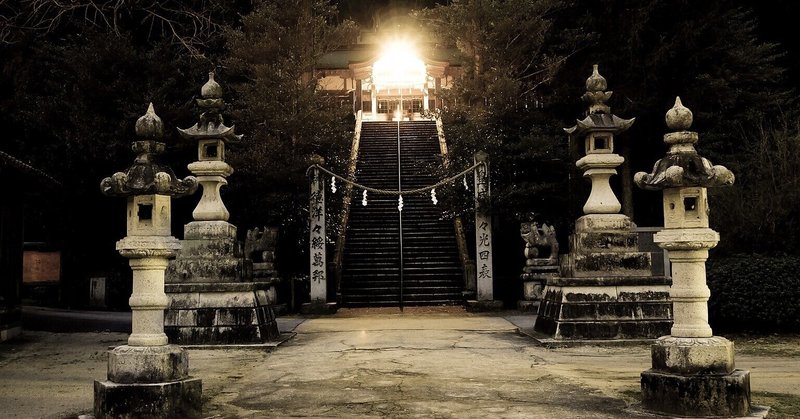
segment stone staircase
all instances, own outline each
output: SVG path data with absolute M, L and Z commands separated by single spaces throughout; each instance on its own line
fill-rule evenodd
M 362 190 L 354 189 L 346 235 L 340 292 L 343 306 L 352 307 L 413 305 L 449 305 L 462 303 L 463 279 L 452 220 L 441 220 L 441 208 L 433 205 L 429 195 L 403 195 L 404 205 L 402 213 L 403 237 L 403 281 L 401 302 L 399 217 L 397 196 L 368 193 L 368 206 L 362 206 Z M 362 126 L 356 176 L 357 183 L 376 188 L 398 190 L 397 146 L 398 122 L 364 122 Z M 433 121 L 404 121 L 399 126 L 401 149 L 401 178 L 403 191 L 430 185 L 438 181 L 431 172 L 433 167 L 438 163 L 440 154 L 436 126 Z

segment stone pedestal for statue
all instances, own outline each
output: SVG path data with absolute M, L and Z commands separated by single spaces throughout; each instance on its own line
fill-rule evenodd
M 129 301 L 132 312 L 132 331 L 127 344 L 109 351 L 107 380 L 94 382 L 94 417 L 101 418 L 156 417 L 161 418 L 173 417 L 192 418 L 201 417 L 202 393 L 201 379 L 189 377 L 187 352 L 179 346 L 169 345 L 164 329 L 164 310 L 169 302 L 164 290 L 164 273 L 169 261 L 180 248 L 180 242 L 170 233 L 171 198 L 193 193 L 197 187 L 197 180 L 191 176 L 179 181 L 170 168 L 155 163 L 154 156 L 164 151 L 164 143 L 157 141 L 163 137 L 163 124 L 155 114 L 151 104 L 146 115 L 136 122 L 136 133 L 145 139 L 133 143 L 133 149 L 138 155 L 133 166 L 125 172 L 119 172 L 101 182 L 101 190 L 105 195 L 127 197 L 127 236 L 118 242 L 116 246 L 121 255 L 128 258 L 133 275 L 133 291 Z
M 604 91 L 608 85 L 595 66 L 593 73 L 586 82 L 587 92 L 582 98 L 590 103 L 589 115 L 575 126 L 565 130 L 572 137 L 585 136 L 585 156 L 575 163 L 591 181 L 591 193 L 583 209 L 585 215 L 577 219 L 574 232 L 570 237 L 570 252 L 560 258 L 560 275 L 548 279 L 534 329 L 556 340 L 615 339 L 655 338 L 664 334 L 671 325 L 672 309 L 669 297 L 669 279 L 653 274 L 650 253 L 639 250 L 638 237 L 631 219 L 620 213 L 621 206 L 609 184 L 609 179 L 625 159 L 614 153 L 614 135 L 628 129 L 635 121 L 622 119 L 612 114 L 605 103 L 613 93 Z
M 259 343 L 275 338 L 274 316 L 269 295 L 272 281 L 257 282 L 252 280 L 252 262 L 244 257 L 237 235 L 237 228 L 228 222 L 229 214 L 220 195 L 220 189 L 227 184 L 226 178 L 233 173 L 233 168 L 225 162 L 226 141 L 238 139 L 233 127 L 226 127 L 220 113 L 224 106 L 221 87 L 210 72 L 208 81 L 201 89 L 201 98 L 196 101 L 203 110 L 198 123 L 187 129 L 179 129 L 180 136 L 198 143 L 198 160 L 188 165 L 189 170 L 196 176 L 203 190 L 202 196 L 193 213 L 194 221 L 184 226 L 184 237 L 182 250 L 167 271 L 166 290 L 170 300 L 165 320 L 165 330 L 171 342 L 182 344 L 226 344 Z
M 668 251 L 672 267 L 673 284 L 670 292 L 674 305 L 674 322 L 670 335 L 659 338 L 651 348 L 652 368 L 641 374 L 642 403 L 645 409 L 668 415 L 714 417 L 747 416 L 750 411 L 750 393 L 749 372 L 735 369 L 733 343 L 722 337 L 714 336 L 708 322 L 707 301 L 711 294 L 706 284 L 705 265 L 709 250 L 719 242 L 719 234 L 709 228 L 707 194 L 706 187 L 733 185 L 734 175 L 725 166 L 712 166 L 711 162 L 699 155 L 693 145 L 699 140 L 696 132 L 688 131 L 692 122 L 692 113 L 677 98 L 675 106 L 666 114 L 667 124 L 674 132 L 665 135 L 664 140 L 671 147 L 667 156 L 657 162 L 651 174 L 637 173 L 634 180 L 639 187 L 650 190 L 663 190 L 664 229 L 655 235 L 655 243 Z
M 560 275 L 558 263 L 559 248 L 554 228 L 544 223 L 540 226 L 537 222 L 526 222 L 521 224 L 520 235 L 526 243 L 524 253 L 527 262 L 520 277 L 523 284 L 523 300 L 518 301 L 518 310 L 525 312 L 534 312 L 538 311 L 544 288 L 548 280 L 552 280 Z

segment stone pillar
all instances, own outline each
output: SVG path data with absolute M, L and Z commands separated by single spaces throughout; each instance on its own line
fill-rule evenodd
M 333 314 L 337 309 L 336 303 L 327 301 L 328 288 L 327 281 L 327 252 L 325 199 L 324 180 L 317 166 L 322 166 L 325 160 L 320 156 L 314 154 L 311 158 L 312 167 L 310 169 L 311 176 L 309 202 L 309 265 L 310 287 L 310 302 L 301 305 L 301 312 L 307 314 Z
M 133 273 L 133 291 L 129 301 L 132 311 L 132 331 L 127 344 L 109 351 L 107 381 L 94 381 L 94 415 L 98 418 L 137 417 L 201 417 L 202 381 L 188 376 L 188 353 L 177 345 L 169 345 L 164 329 L 164 310 L 168 305 L 168 299 L 164 291 L 164 274 L 169 259 L 175 256 L 181 244 L 170 232 L 171 198 L 193 193 L 197 187 L 197 180 L 191 176 L 179 181 L 169 168 L 155 162 L 155 156 L 164 151 L 162 122 L 155 113 L 151 104 L 146 114 L 136 122 L 136 133 L 144 139 L 133 142 L 133 149 L 138 155 L 133 166 L 125 172 L 119 172 L 101 182 L 101 190 L 105 195 L 127 197 L 127 236 L 115 244 L 119 253 L 128 259 Z
M 492 229 L 491 216 L 489 169 L 488 153 L 480 151 L 474 155 L 474 164 L 479 164 L 474 170 L 475 216 L 476 270 L 477 285 L 476 294 L 477 301 L 467 301 L 468 307 L 478 310 L 492 310 L 502 308 L 502 301 L 494 300 L 493 287 L 493 279 Z
M 574 126 L 565 130 L 571 142 L 583 140 L 585 153 L 575 164 L 591 182 L 591 192 L 583 208 L 584 215 L 577 219 L 570 240 L 569 252 L 561 257 L 559 275 L 550 275 L 547 280 L 534 329 L 552 339 L 589 340 L 655 338 L 667 332 L 671 322 L 671 306 L 668 293 L 669 279 L 653 273 L 650 253 L 639 249 L 638 236 L 631 218 L 619 213 L 621 206 L 608 181 L 625 159 L 614 153 L 615 134 L 623 133 L 634 123 L 634 119 L 623 119 L 612 114 L 607 103 L 613 92 L 607 90 L 607 80 L 600 75 L 596 64 L 591 75 L 586 81 L 586 92 L 581 98 L 589 104 L 588 115 Z
M 312 170 L 312 176 L 310 190 L 309 215 L 309 256 L 310 282 L 310 299 L 312 303 L 323 304 L 327 302 L 326 241 L 325 199 L 324 182 L 319 170 L 315 166 Z M 320 156 L 315 156 L 316 164 L 324 164 L 324 160 Z
M 719 242 L 718 233 L 709 228 L 707 195 L 706 188 L 733 185 L 734 175 L 725 166 L 715 166 L 696 152 L 694 145 L 698 140 L 698 134 L 689 130 L 693 117 L 691 111 L 683 106 L 679 98 L 666 116 L 667 126 L 675 132 L 664 135 L 664 142 L 670 146 L 667 156 L 656 163 L 653 173 L 637 173 L 633 181 L 643 189 L 663 191 L 664 229 L 655 235 L 655 242 L 662 248 L 667 250 L 672 266 L 673 285 L 669 292 L 674 304 L 674 322 L 670 335 L 659 338 L 651 348 L 652 368 L 640 374 L 644 408 L 667 415 L 717 417 L 746 416 L 750 413 L 749 372 L 735 369 L 733 343 L 724 338 L 714 336 L 708 322 L 707 300 L 711 294 L 706 284 L 705 265 L 709 250 Z

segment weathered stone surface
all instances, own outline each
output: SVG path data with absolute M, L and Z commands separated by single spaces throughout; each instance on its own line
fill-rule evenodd
M 268 290 L 251 290 L 245 291 L 214 291 L 179 293 L 172 293 L 170 305 L 165 317 L 165 330 L 170 342 L 182 344 L 243 343 L 260 343 L 279 338 L 277 325 Z M 215 288 L 220 289 L 226 284 L 215 284 Z
M 95 381 L 94 386 L 95 403 L 94 408 L 94 416 L 98 419 L 112 418 L 116 419 L 151 418 L 202 418 L 202 385 L 200 379 L 189 378 L 183 380 L 165 383 L 141 384 L 120 384 L 108 381 Z
M 722 337 L 715 336 L 710 338 L 682 338 L 670 336 L 662 336 L 651 346 L 652 362 L 652 368 L 662 372 L 688 375 L 695 374 L 729 374 L 735 369 L 734 354 L 734 346 L 732 342 Z
M 732 343 L 721 337 L 715 337 L 709 324 L 707 302 L 711 293 L 706 284 L 705 263 L 708 257 L 708 250 L 718 243 L 719 235 L 709 228 L 707 195 L 706 187 L 731 185 L 734 181 L 733 174 L 723 166 L 712 166 L 708 160 L 699 156 L 694 147 L 698 139 L 698 133 L 687 131 L 692 121 L 692 114 L 677 98 L 675 105 L 666 115 L 667 125 L 676 132 L 665 135 L 665 141 L 670 147 L 670 152 L 656 164 L 651 174 L 637 173 L 634 180 L 639 187 L 651 190 L 663 190 L 664 228 L 654 236 L 654 242 L 660 247 L 669 251 L 673 283 L 670 292 L 674 309 L 674 322 L 670 336 L 661 337 L 652 348 L 652 369 L 641 373 L 641 384 L 644 408 L 666 414 L 724 417 L 748 415 L 750 408 L 749 371 L 734 370 L 734 352 Z
M 548 281 L 548 286 L 573 286 L 577 287 L 598 286 L 621 286 L 648 287 L 654 285 L 669 285 L 672 283 L 670 278 L 662 276 L 642 276 L 638 277 L 618 276 L 604 276 L 602 277 L 589 278 L 573 277 L 556 277 Z
M 611 339 L 634 338 L 655 338 L 669 332 L 672 315 L 672 305 L 669 299 L 668 285 L 652 285 L 599 286 L 596 284 L 585 284 L 581 286 L 560 286 L 548 285 L 539 307 L 538 315 L 534 328 L 538 332 L 549 335 L 556 339 Z
M 235 239 L 237 234 L 237 227 L 225 221 L 194 221 L 184 225 L 184 240 L 214 239 L 227 238 Z
M 183 379 L 188 376 L 188 356 L 185 350 L 175 345 L 135 347 L 124 345 L 109 351 L 107 376 L 110 381 L 120 384 L 169 382 Z
M 644 276 L 651 273 L 651 266 L 650 253 L 642 252 L 585 252 L 577 251 L 568 258 L 569 263 L 563 276 L 588 277 L 592 277 L 608 275 L 615 276 Z
M 746 416 L 750 411 L 751 404 L 750 395 L 750 371 L 735 370 L 729 374 L 703 374 L 687 375 L 671 374 L 651 369 L 641 373 L 642 404 L 645 409 L 671 415 L 698 417 L 739 417 Z
M 573 236 L 575 241 L 574 243 L 576 248 L 582 251 L 593 252 L 603 251 L 604 252 L 625 252 L 638 251 L 638 235 L 635 231 L 613 232 L 596 231 L 590 232 L 577 233 Z
M 589 232 L 612 231 L 628 231 L 633 228 L 633 224 L 629 217 L 628 217 L 623 214 L 590 214 L 577 218 L 575 225 L 575 233 Z
M 275 286 L 276 282 L 274 279 L 267 282 L 239 282 L 217 283 L 167 283 L 165 286 L 167 294 L 186 294 L 193 293 L 197 294 L 197 299 L 200 299 L 199 294 L 206 293 L 217 293 L 234 292 L 239 293 L 249 291 L 255 291 L 264 290 L 270 293 L 269 289 Z

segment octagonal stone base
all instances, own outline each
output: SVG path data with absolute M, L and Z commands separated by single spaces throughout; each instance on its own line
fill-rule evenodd
M 94 415 L 96 419 L 113 418 L 198 418 L 202 417 L 202 387 L 201 380 L 197 378 L 188 378 L 183 380 L 163 383 L 133 384 L 120 384 L 107 381 L 94 381 Z
M 734 358 L 734 346 L 732 342 L 722 337 L 716 336 L 705 338 L 682 338 L 670 336 L 662 336 L 651 346 L 652 362 L 652 368 L 662 372 L 687 375 L 696 374 L 729 374 L 735 369 Z
M 729 374 L 705 374 L 685 375 L 669 373 L 651 369 L 641 373 L 642 402 L 644 409 L 660 414 L 675 415 L 682 417 L 742 417 L 749 415 L 751 407 L 749 371 L 735 370 Z
M 188 356 L 185 350 L 175 345 L 151 346 L 135 346 L 121 345 L 109 351 L 107 377 L 109 381 L 120 384 L 145 383 L 160 383 L 180 380 L 188 377 Z

